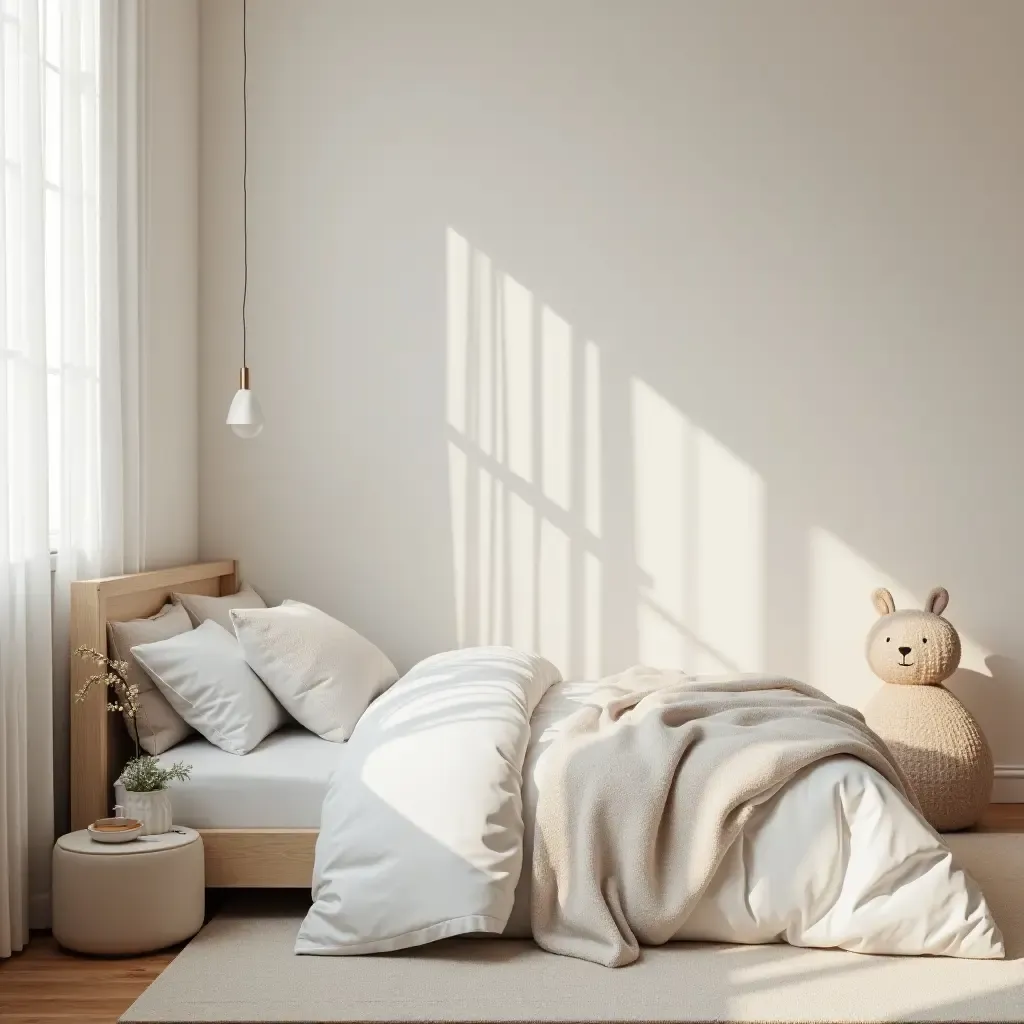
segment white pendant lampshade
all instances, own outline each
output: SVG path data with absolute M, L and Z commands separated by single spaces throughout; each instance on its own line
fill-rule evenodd
M 234 395 L 225 421 L 237 436 L 244 439 L 254 438 L 262 431 L 264 423 L 262 411 L 258 400 L 250 388 L 249 371 L 246 360 L 247 325 L 246 316 L 248 278 L 247 209 L 247 51 L 246 40 L 247 18 L 247 1 L 243 0 L 242 9 L 243 20 L 242 45 L 243 82 L 243 261 L 242 330 L 242 366 L 240 372 L 239 388 Z
M 249 387 L 249 370 L 244 366 L 240 372 L 240 386 L 232 401 L 227 415 L 226 422 L 237 436 L 247 439 L 257 436 L 263 428 L 264 421 L 259 401 Z

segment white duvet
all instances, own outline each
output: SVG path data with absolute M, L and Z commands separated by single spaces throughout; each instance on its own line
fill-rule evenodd
M 543 758 L 566 722 L 603 684 L 562 682 L 549 662 L 504 648 L 483 648 L 436 656 L 417 666 L 372 705 L 357 725 L 325 799 L 314 874 L 313 905 L 299 932 L 295 952 L 342 955 L 400 949 L 452 935 L 478 932 L 530 938 L 530 870 L 534 811 Z M 954 864 L 949 850 L 902 795 L 877 772 L 851 757 L 837 757 L 806 770 L 758 809 L 724 859 L 707 891 L 674 938 L 749 943 L 778 942 L 865 952 L 995 958 L 1004 955 L 1000 933 L 977 884 Z
M 940 954 L 984 959 L 1003 956 L 1001 935 L 975 882 L 955 866 L 948 848 L 901 794 L 872 768 L 851 757 L 839 757 L 809 769 L 759 808 L 721 865 L 707 892 L 674 939 L 746 943 L 787 942 L 797 946 L 841 948 L 857 952 L 899 954 Z M 602 682 L 569 682 L 550 687 L 531 720 L 531 739 L 524 766 L 525 863 L 531 862 L 534 815 L 543 758 L 570 716 L 604 687 Z M 530 938 L 530 872 L 522 872 L 505 936 Z
M 426 658 L 378 698 L 361 717 L 339 762 L 324 803 L 314 865 L 313 904 L 299 932 L 296 953 L 351 954 L 391 951 L 469 932 L 501 933 L 509 917 L 523 856 L 521 770 L 530 737 L 529 721 L 541 697 L 560 676 L 545 659 L 504 648 L 477 648 Z

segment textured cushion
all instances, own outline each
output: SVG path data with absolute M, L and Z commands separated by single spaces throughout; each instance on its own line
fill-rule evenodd
M 243 585 L 237 593 L 233 595 L 219 597 L 182 593 L 176 593 L 171 595 L 182 604 L 195 627 L 208 620 L 213 620 L 230 633 L 232 629 L 230 610 L 240 608 L 266 608 L 265 602 L 249 585 Z
M 246 660 L 289 713 L 305 728 L 326 739 L 337 742 L 345 741 L 372 700 L 394 683 L 398 673 L 389 659 L 371 642 L 346 625 L 310 605 L 286 600 L 280 607 L 259 609 L 234 609 L 230 617 Z
M 191 631 L 192 624 L 186 612 L 179 604 L 167 603 L 159 613 L 149 618 L 108 623 L 109 656 L 128 663 L 128 681 L 138 686 L 139 714 L 137 718 L 140 745 L 147 754 L 158 755 L 184 740 L 193 730 L 170 705 L 131 653 L 131 647 L 163 640 Z M 131 720 L 125 715 L 125 722 L 131 735 L 133 728 Z
M 206 621 L 196 629 L 164 641 L 134 647 L 132 651 L 177 713 L 211 742 L 229 753 L 245 754 L 287 721 L 286 713 L 244 660 L 237 640 L 214 621 Z

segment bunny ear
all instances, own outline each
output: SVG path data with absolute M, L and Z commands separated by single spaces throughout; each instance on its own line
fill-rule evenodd
M 941 615 L 947 606 L 949 599 L 948 591 L 942 587 L 936 587 L 931 591 L 925 604 L 925 611 L 929 612 L 936 615 Z
M 896 612 L 894 600 L 890 592 L 884 588 L 878 588 L 872 592 L 872 600 L 875 608 L 880 616 L 884 616 Z

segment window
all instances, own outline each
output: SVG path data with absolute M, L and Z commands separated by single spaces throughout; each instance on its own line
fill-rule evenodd
M 0 354 L 4 371 L 3 434 L 7 447 L 4 482 L 13 503 L 8 545 L 12 559 L 41 549 L 46 528 L 52 547 L 68 534 L 71 509 L 75 510 L 75 548 L 91 551 L 96 547 L 99 486 L 87 486 L 99 478 L 99 427 L 101 244 L 100 215 L 100 18 L 104 20 L 105 37 L 115 39 L 112 5 L 102 6 L 99 0 L 0 0 L 0 155 L 3 161 L 3 192 L 0 198 Z M 112 266 L 117 254 L 116 237 L 109 238 Z M 116 293 L 107 304 L 116 309 Z M 78 505 L 68 504 L 73 492 Z
M 95 378 L 95 367 L 89 370 L 77 350 L 82 344 L 65 334 L 65 317 L 81 317 L 81 331 L 88 331 L 90 295 L 95 302 L 98 240 L 97 179 L 99 27 L 96 4 L 43 0 L 40 9 L 40 55 L 42 78 L 44 225 L 44 281 L 46 336 L 50 547 L 54 550 L 60 535 L 63 482 L 61 454 L 64 375 L 73 372 Z M 64 282 L 67 274 L 74 282 Z
M 109 336 L 113 358 L 107 362 L 113 390 L 117 385 L 117 321 L 110 332 L 100 332 L 100 241 L 116 267 L 116 222 L 107 217 L 100 232 L 100 42 L 115 74 L 104 76 L 104 107 L 121 113 L 116 44 L 135 53 L 134 32 L 117 36 L 119 14 L 135 15 L 136 5 L 96 0 L 0 0 L 0 541 L 0 706 L 0 800 L 22 813 L 0 813 L 0 846 L 9 844 L 4 825 L 12 823 L 16 868 L 10 878 L 0 878 L 0 955 L 25 945 L 28 923 L 43 924 L 50 886 L 44 876 L 26 887 L 23 852 L 52 829 L 53 821 L 50 691 L 67 672 L 52 642 L 67 631 L 68 581 L 97 575 L 104 566 L 104 522 L 96 511 L 102 497 L 102 479 L 96 468 L 99 432 L 89 411 L 99 408 L 100 370 L 97 340 Z M 103 164 L 117 169 L 116 131 L 103 131 Z M 114 321 L 118 292 L 113 278 L 109 290 Z M 52 550 L 55 539 L 62 549 L 55 577 Z M 117 537 L 106 548 L 114 564 Z M 128 85 L 135 90 L 135 76 L 128 72 Z M 31 900 L 31 923 L 23 912 Z M 28 791 L 28 818 L 23 804 Z

